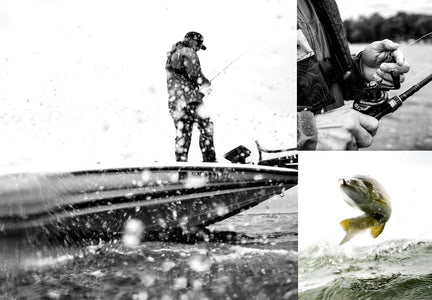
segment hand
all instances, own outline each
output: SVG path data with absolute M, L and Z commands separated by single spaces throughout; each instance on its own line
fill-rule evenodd
M 204 97 L 205 95 L 203 92 L 199 91 L 197 93 L 197 97 L 200 102 Z
M 376 118 L 363 114 L 352 109 L 352 100 L 342 107 L 319 115 L 315 115 L 317 134 L 317 141 L 316 150 L 357 150 L 358 148 L 367 147 L 371 145 L 374 136 L 378 128 L 379 124 Z
M 209 81 L 207 81 L 201 84 L 201 89 L 206 89 L 210 88 L 211 84 L 211 82 Z
M 392 77 L 390 72 L 394 70 L 400 74 L 400 82 L 404 82 L 405 78 L 403 74 L 408 72 L 410 68 L 409 64 L 406 61 L 402 52 L 399 48 L 399 44 L 393 42 L 387 39 L 386 40 L 373 42 L 362 51 L 362 55 L 360 61 L 360 65 L 364 78 L 370 81 L 375 81 L 385 86 L 390 88 L 394 87 Z
M 208 83 L 204 83 L 200 88 L 200 92 L 206 95 L 210 95 L 210 94 L 212 91 L 211 87 L 210 89 L 211 84 L 209 81 Z

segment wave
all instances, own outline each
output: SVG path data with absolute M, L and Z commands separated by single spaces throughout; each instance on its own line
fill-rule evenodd
M 245 257 L 263 256 L 268 255 L 273 255 L 282 256 L 291 261 L 297 261 L 298 253 L 292 250 L 272 249 L 264 249 L 250 248 L 238 246 L 231 246 L 231 253 L 220 255 L 214 255 L 213 258 L 216 262 L 221 262 L 229 260 L 245 259 Z
M 299 299 L 330 299 L 334 300 L 341 299 L 377 300 L 388 299 L 430 299 L 432 280 L 432 274 L 421 276 L 404 276 L 398 273 L 387 276 L 380 276 L 375 278 L 365 279 L 342 278 L 338 279 L 328 286 L 308 290 L 299 294 Z
M 346 262 L 359 261 L 357 262 L 376 260 L 392 260 L 406 256 L 408 253 L 415 254 L 419 252 L 429 253 L 432 249 L 432 241 L 410 240 L 394 240 L 390 241 L 386 241 L 373 247 L 369 246 L 365 246 L 353 248 L 347 248 L 333 245 L 324 242 L 319 244 L 316 244 L 306 249 L 301 251 L 300 259 L 305 262 L 312 263 L 314 267 L 321 267 L 331 264 L 336 260 L 339 262 Z
M 385 292 L 386 296 L 395 299 L 392 295 L 399 290 L 403 291 L 403 295 L 411 292 L 415 293 L 417 299 L 422 299 L 424 288 L 429 287 L 428 293 L 430 293 L 432 274 L 429 266 L 432 259 L 432 241 L 404 240 L 392 240 L 376 245 L 351 248 L 339 247 L 325 243 L 317 244 L 299 253 L 299 270 L 300 294 L 307 299 L 346 299 L 355 295 L 355 299 L 375 299 L 375 291 L 379 291 L 382 300 L 382 293 Z

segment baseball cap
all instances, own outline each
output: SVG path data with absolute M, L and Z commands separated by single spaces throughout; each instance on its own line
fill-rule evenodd
M 204 38 L 203 37 L 200 33 L 191 31 L 186 34 L 184 38 L 185 42 L 187 40 L 193 40 L 197 41 L 200 48 L 200 49 L 205 50 L 206 50 L 206 46 L 203 45 Z

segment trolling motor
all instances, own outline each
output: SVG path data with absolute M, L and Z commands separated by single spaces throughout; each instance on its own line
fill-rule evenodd
M 255 142 L 257 146 L 259 157 L 258 165 L 291 168 L 298 169 L 298 161 L 297 148 L 280 149 L 274 150 L 267 149 L 261 146 L 257 140 Z M 242 145 L 241 145 L 224 154 L 224 158 L 228 160 L 233 163 L 237 163 L 246 164 L 246 158 L 250 156 L 251 152 L 249 149 Z M 268 159 L 263 159 L 263 153 L 282 153 L 285 152 L 294 152 L 290 154 Z
M 432 81 L 432 73 L 430 75 L 401 94 L 388 99 L 388 92 L 391 88 L 384 87 L 373 81 L 369 83 L 363 88 L 356 92 L 353 107 L 356 110 L 360 112 L 374 117 L 379 120 L 384 116 L 397 110 L 402 105 L 404 101 L 426 85 Z M 400 76 L 396 71 L 392 71 L 391 74 L 396 89 L 400 89 Z

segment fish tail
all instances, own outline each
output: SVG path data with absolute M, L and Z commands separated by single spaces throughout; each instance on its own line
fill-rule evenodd
M 341 220 L 340 224 L 346 233 L 345 237 L 343 239 L 340 243 L 339 245 L 341 245 L 347 242 L 353 238 L 356 234 L 360 232 L 355 226 L 352 226 L 352 219 L 346 219 L 342 221 Z
M 346 219 L 340 222 L 340 224 L 346 233 L 345 237 L 342 240 L 339 245 L 342 245 L 350 240 L 356 235 L 362 231 L 366 230 L 367 228 L 371 228 L 371 232 L 374 237 L 377 237 L 382 231 L 385 225 L 380 225 L 384 223 L 377 224 L 377 220 L 369 216 L 364 215 L 359 217 L 354 218 Z
M 340 224 L 343 228 L 346 233 L 350 228 L 351 220 L 352 219 L 346 219 L 342 221 L 341 220 Z

